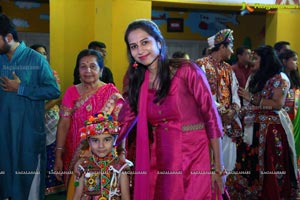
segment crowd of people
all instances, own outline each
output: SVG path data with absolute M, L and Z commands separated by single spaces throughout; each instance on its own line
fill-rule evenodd
M 67 199 L 134 200 L 171 199 L 197 200 L 204 199 L 296 199 L 299 185 L 300 127 L 300 112 L 299 107 L 300 85 L 297 53 L 290 49 L 290 43 L 285 41 L 276 43 L 274 47 L 267 45 L 260 46 L 252 50 L 248 45 L 236 48 L 237 63 L 231 66 L 228 62 L 234 52 L 234 37 L 232 29 L 223 29 L 207 39 L 208 45 L 202 58 L 192 61 L 186 52 L 174 52 L 172 58 L 168 58 L 166 42 L 157 25 L 149 19 L 138 19 L 129 23 L 123 37 L 127 48 L 128 68 L 124 78 L 124 84 L 122 93 L 115 87 L 111 70 L 103 64 L 107 49 L 103 42 L 93 41 L 77 55 L 74 71 L 74 85 L 69 86 L 60 99 L 59 75 L 50 66 L 47 60 L 47 48 L 40 44 L 33 45 L 29 48 L 19 40 L 16 29 L 9 17 L 0 14 L 0 117 L 3 122 L 0 137 L 0 151 L 4 162 L 0 162 L 0 188 L 0 199 L 44 199 L 45 194 L 66 190 Z

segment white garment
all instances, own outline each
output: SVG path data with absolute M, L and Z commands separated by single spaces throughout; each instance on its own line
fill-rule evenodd
M 233 140 L 225 134 L 222 139 L 222 152 L 224 164 L 225 169 L 230 172 L 231 170 L 232 172 L 235 167 L 236 159 L 237 156 L 236 143 L 231 141 Z

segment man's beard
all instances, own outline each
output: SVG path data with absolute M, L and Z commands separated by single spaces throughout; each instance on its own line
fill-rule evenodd
M 0 55 L 3 55 L 8 53 L 9 52 L 11 47 L 10 46 L 7 41 L 3 39 L 4 43 L 3 48 L 0 49 Z

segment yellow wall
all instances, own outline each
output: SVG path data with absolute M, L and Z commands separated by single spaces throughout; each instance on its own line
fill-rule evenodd
M 121 91 L 123 82 L 123 77 L 128 67 L 128 63 L 126 53 L 126 48 L 124 40 L 124 34 L 128 24 L 132 21 L 139 18 L 146 18 L 151 19 L 151 11 L 152 7 L 151 0 L 96 0 L 96 10 L 98 11 L 95 18 L 95 36 L 92 40 L 98 40 L 103 42 L 106 44 L 108 53 L 106 58 L 105 63 L 112 71 L 116 85 Z
M 297 52 L 299 55 L 300 51 L 300 44 L 299 35 L 300 29 L 298 25 L 299 23 L 300 14 L 300 10 L 298 9 L 278 9 L 277 11 L 272 14 L 267 15 L 266 28 L 266 44 L 273 45 L 274 45 L 275 42 L 284 40 L 285 41 L 289 41 L 291 44 L 291 48 Z
M 87 47 L 88 43 L 92 40 L 96 40 L 103 41 L 107 46 L 108 55 L 105 61 L 106 65 L 112 70 L 116 85 L 121 91 L 122 87 L 122 81 L 128 65 L 125 43 L 123 39 L 125 30 L 129 22 L 139 18 L 151 18 L 151 0 L 78 0 L 52 0 L 50 3 L 50 11 L 51 15 L 50 22 L 50 32 L 51 66 L 58 71 L 62 81 L 62 93 L 68 86 L 72 85 L 73 79 L 73 72 L 76 62 L 76 58 L 79 51 Z
M 300 29 L 298 25 L 299 23 L 300 14 L 300 10 L 298 9 L 278 9 L 277 11 L 269 15 L 267 15 L 266 26 L 266 44 L 272 45 L 273 46 L 275 42 L 282 41 L 287 41 L 291 43 L 291 49 L 297 52 L 298 56 L 300 55 L 300 44 L 299 35 Z M 298 65 L 298 69 L 300 70 L 300 65 Z
M 128 61 L 126 51 L 126 46 L 124 40 L 124 34 L 127 27 L 129 23 L 136 19 L 143 18 L 151 19 L 151 13 L 152 5 L 151 0 L 113 0 L 112 25 L 111 39 L 112 43 L 112 50 L 113 58 L 111 61 L 111 66 L 114 76 L 116 84 L 119 89 L 122 89 L 123 83 L 123 78 L 128 67 Z
M 69 86 L 73 84 L 73 71 L 76 63 L 76 59 L 79 52 L 84 49 L 87 48 L 88 42 L 94 38 L 95 11 L 94 0 L 63 0 L 65 1 L 57 0 L 51 0 L 50 3 L 50 47 L 51 55 L 50 62 L 52 67 L 58 71 L 61 80 L 61 84 L 62 92 Z

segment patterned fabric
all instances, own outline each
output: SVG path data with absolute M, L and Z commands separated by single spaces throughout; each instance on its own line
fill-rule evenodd
M 237 111 L 240 109 L 240 100 L 237 94 L 238 83 L 236 78 L 230 65 L 224 61 L 218 62 L 210 56 L 209 56 L 196 60 L 197 65 L 205 71 L 207 79 L 210 85 L 211 90 L 219 111 L 219 113 L 226 113 L 228 109 L 233 109 Z M 231 124 L 223 124 L 224 131 L 228 136 L 233 137 L 239 137 L 242 133 L 242 129 L 240 120 L 236 117 Z
M 285 103 L 284 108 L 289 115 L 291 119 L 292 120 L 293 120 L 297 113 L 298 106 L 299 100 L 300 91 L 299 89 L 295 89 L 291 88 L 288 92 Z
M 249 106 L 247 110 L 247 115 L 253 115 L 253 141 L 251 145 L 246 144 L 240 139 L 237 140 L 237 159 L 235 171 L 227 177 L 227 184 L 230 195 L 232 199 L 288 199 L 294 198 L 296 186 L 296 177 L 293 164 L 292 149 L 290 149 L 289 140 L 286 130 L 283 128 L 281 119 L 276 111 L 266 110 L 253 106 Z M 274 89 L 280 88 L 285 92 L 289 86 L 289 83 L 280 76 L 282 75 L 276 75 L 266 83 L 265 87 L 261 92 L 261 97 L 264 99 L 272 99 Z
M 299 105 L 297 113 L 293 121 L 294 131 L 294 136 L 296 151 L 298 162 L 298 166 L 300 166 L 300 107 Z
M 47 141 L 46 144 L 49 145 L 55 142 L 56 136 L 57 127 L 59 119 L 59 107 L 60 106 L 56 105 L 51 108 L 45 113 L 45 130 L 47 135 L 46 136 Z
M 300 164 L 300 115 L 299 111 L 300 107 L 299 108 L 300 96 L 300 89 L 292 88 L 288 91 L 288 92 L 284 108 L 287 112 L 293 123 L 294 129 L 294 135 L 295 145 L 296 149 L 297 157 L 299 160 L 299 166 Z
M 53 194 L 64 190 L 64 183 L 58 181 L 55 177 L 55 175 L 51 173 L 53 169 L 54 165 L 55 157 L 55 144 L 57 128 L 58 123 L 59 119 L 59 105 L 54 105 L 54 106 L 47 111 L 46 110 L 45 117 L 45 121 L 46 143 L 47 159 L 46 180 L 46 184 L 45 195 Z M 55 70 L 52 70 L 57 83 L 59 86 L 60 80 L 58 74 Z M 48 102 L 47 100 L 46 103 Z
M 55 159 L 55 151 L 56 143 L 53 143 L 47 146 L 47 159 L 46 178 L 46 184 L 45 195 L 47 195 L 57 193 L 65 190 L 65 188 L 64 183 L 61 182 L 57 180 L 54 174 L 52 173 L 53 171 Z
M 95 155 L 85 158 L 81 163 L 79 167 L 83 170 L 81 176 L 84 176 L 84 185 L 82 199 L 99 199 L 100 197 L 104 197 L 108 200 L 108 199 L 119 200 L 121 199 L 120 182 L 120 175 L 125 171 L 129 171 L 129 163 L 123 162 L 117 157 L 108 156 L 104 158 L 99 158 Z
M 206 72 L 206 76 L 209 83 L 213 95 L 215 95 L 216 99 L 217 102 L 223 105 L 227 108 L 230 106 L 232 97 L 231 90 L 232 77 L 231 72 L 232 72 L 231 67 L 228 63 L 224 62 L 218 62 L 215 60 L 210 56 L 199 59 L 196 62 L 198 66 L 199 66 Z
M 224 29 L 218 32 L 214 35 L 212 36 L 207 39 L 209 46 L 209 48 L 212 48 L 216 46 L 217 45 L 224 43 L 233 43 L 234 39 L 232 33 L 234 32 L 230 29 Z
M 101 112 L 109 113 L 116 118 L 122 105 L 123 100 L 116 87 L 112 84 L 106 84 L 91 92 L 87 93 L 80 96 L 77 90 L 76 86 L 72 86 L 67 89 L 64 96 L 62 101 L 62 105 L 60 111 L 60 117 L 64 117 L 71 118 L 71 123 L 66 142 L 64 156 L 64 165 L 65 171 L 69 169 L 72 158 L 76 149 L 80 142 L 80 136 L 79 129 L 84 126 L 84 121 L 90 116 L 96 113 Z M 72 166 L 70 169 L 72 170 Z

